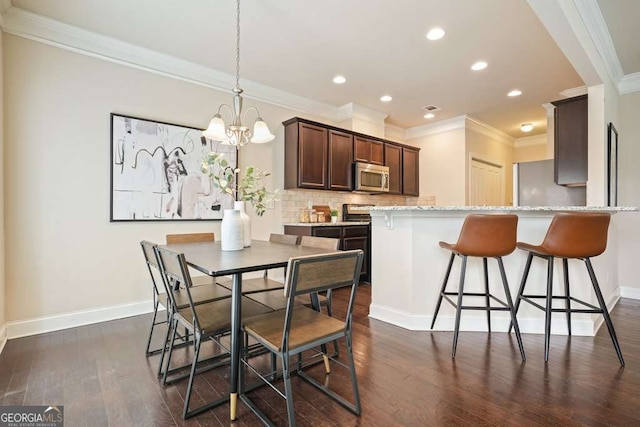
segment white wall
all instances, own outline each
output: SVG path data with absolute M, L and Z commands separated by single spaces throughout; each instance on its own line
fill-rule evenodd
M 163 242 L 166 233 L 213 230 L 219 236 L 219 222 L 109 223 L 110 139 L 109 113 L 114 112 L 203 128 L 221 102 L 231 102 L 231 94 L 216 91 L 5 34 L 4 42 L 5 88 L 6 116 L 5 124 L 6 158 L 5 218 L 6 222 L 6 320 L 12 322 L 83 310 L 127 304 L 148 300 L 152 294 L 139 245 L 141 239 Z M 281 189 L 283 185 L 283 121 L 298 113 L 247 99 L 245 104 L 258 106 L 263 117 L 277 137 L 274 142 L 260 146 L 247 146 L 240 150 L 240 165 L 252 165 L 273 172 L 272 183 Z M 273 210 L 268 210 L 263 218 L 253 218 L 253 237 L 261 238 L 282 227 L 279 205 Z
M 441 206 L 454 205 L 461 206 L 465 205 L 466 178 L 465 169 L 465 131 L 462 127 L 454 130 L 434 134 L 407 141 L 408 144 L 420 147 L 420 195 L 435 196 L 435 204 Z
M 504 143 L 496 136 L 491 136 L 484 132 L 477 132 L 474 125 L 466 129 L 466 151 L 465 156 L 466 162 L 465 166 L 466 180 L 466 194 L 469 195 L 469 190 L 470 162 L 472 157 L 481 160 L 501 166 L 503 170 L 504 187 L 503 200 L 503 204 L 512 205 L 513 185 L 513 146 L 509 143 Z
M 4 263 L 5 259 L 4 240 L 4 149 L 4 93 L 3 52 L 4 34 L 0 29 L 0 351 L 2 350 L 5 340 L 5 272 Z
M 542 135 L 537 135 L 526 137 L 516 139 L 514 143 L 513 158 L 513 163 L 543 160 L 553 158 L 553 152 L 549 158 L 549 153 L 547 149 L 547 134 L 540 134 Z
M 640 180 L 640 169 L 638 165 L 640 161 L 640 121 L 637 114 L 640 110 L 640 92 L 635 93 L 621 96 L 619 100 L 619 111 L 618 120 L 614 122 L 619 134 L 619 205 L 624 206 L 640 206 L 640 191 L 638 187 Z M 618 225 L 621 231 L 619 241 L 619 280 L 622 296 L 640 299 L 640 281 L 637 274 L 638 254 L 638 242 L 640 242 L 640 213 L 632 213 L 624 215 L 620 215 Z

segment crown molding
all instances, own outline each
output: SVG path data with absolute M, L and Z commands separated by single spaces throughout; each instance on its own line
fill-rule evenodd
M 89 31 L 11 6 L 3 15 L 3 30 L 7 33 L 96 58 L 209 88 L 231 93 L 231 89 L 235 84 L 235 76 L 188 61 L 184 60 Z M 333 121 L 340 115 L 337 107 L 319 102 L 251 81 L 243 79 L 244 98 L 250 99 L 309 114 Z
M 618 90 L 621 95 L 628 94 L 640 91 L 640 72 L 637 73 L 626 75 L 621 80 L 618 85 Z
M 431 124 L 423 125 L 407 129 L 405 132 L 405 137 L 406 141 L 441 133 L 457 130 L 464 130 L 465 128 L 466 114 L 449 119 L 444 120 Z
M 539 135 L 534 135 L 515 139 L 513 144 L 514 148 L 520 148 L 532 146 L 542 145 L 546 145 L 547 141 L 547 134 L 537 134 Z
M 559 93 L 560 95 L 569 98 L 584 95 L 588 93 L 588 89 L 587 86 L 581 86 L 573 88 L 567 89 Z
M 490 138 L 494 141 L 513 148 L 514 138 L 504 132 L 497 129 L 493 127 L 488 124 L 476 119 L 466 115 L 466 129 L 469 130 L 474 131 Z
M 385 123 L 385 139 L 388 139 L 403 143 L 407 140 L 406 135 L 407 131 L 405 128 L 387 123 Z
M 574 0 L 574 4 L 580 15 L 588 32 L 592 39 L 594 44 L 602 59 L 605 67 L 613 83 L 617 86 L 624 76 L 624 74 L 612 40 L 604 18 L 596 0 Z
M 336 120 L 338 121 L 342 121 L 354 118 L 379 126 L 385 126 L 384 121 L 389 115 L 356 103 L 348 103 L 338 108 Z

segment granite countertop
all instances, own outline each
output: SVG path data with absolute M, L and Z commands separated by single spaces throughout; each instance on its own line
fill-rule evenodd
M 611 212 L 629 212 L 638 211 L 639 207 L 612 207 L 590 206 L 377 206 L 364 209 L 372 212 L 377 211 L 497 211 L 508 212 L 531 211 L 533 212 L 538 211 L 542 212 L 547 211 L 555 212 L 556 211 Z M 357 207 L 353 210 L 360 210 Z
M 313 223 L 285 223 L 284 226 L 300 226 L 304 227 L 331 226 L 349 226 L 364 225 L 368 225 L 371 223 L 367 221 L 340 221 L 336 223 L 327 222 L 317 223 L 319 222 Z

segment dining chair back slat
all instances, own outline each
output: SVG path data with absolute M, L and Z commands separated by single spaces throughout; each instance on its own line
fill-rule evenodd
M 303 257 L 292 259 L 290 263 L 290 279 L 285 282 L 285 294 L 287 297 L 292 294 L 296 295 L 327 290 L 332 288 L 336 288 L 351 284 L 358 259 L 350 255 L 344 257 L 336 256 L 336 254 L 328 254 L 325 259 L 315 259 L 311 262 L 306 262 L 307 258 Z M 337 252 L 337 254 L 349 254 L 349 252 Z M 309 258 L 317 258 L 317 256 L 313 256 Z
M 173 234 L 166 234 L 166 244 L 196 243 L 201 242 L 210 242 L 215 241 L 215 237 L 214 233 L 206 232 L 208 233 L 195 233 Z

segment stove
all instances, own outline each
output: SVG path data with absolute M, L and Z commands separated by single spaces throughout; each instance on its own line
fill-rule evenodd
M 359 210 L 355 210 L 352 208 L 369 208 L 375 206 L 371 204 L 343 204 L 342 211 L 342 220 L 345 222 L 371 222 L 371 218 L 368 211 Z

